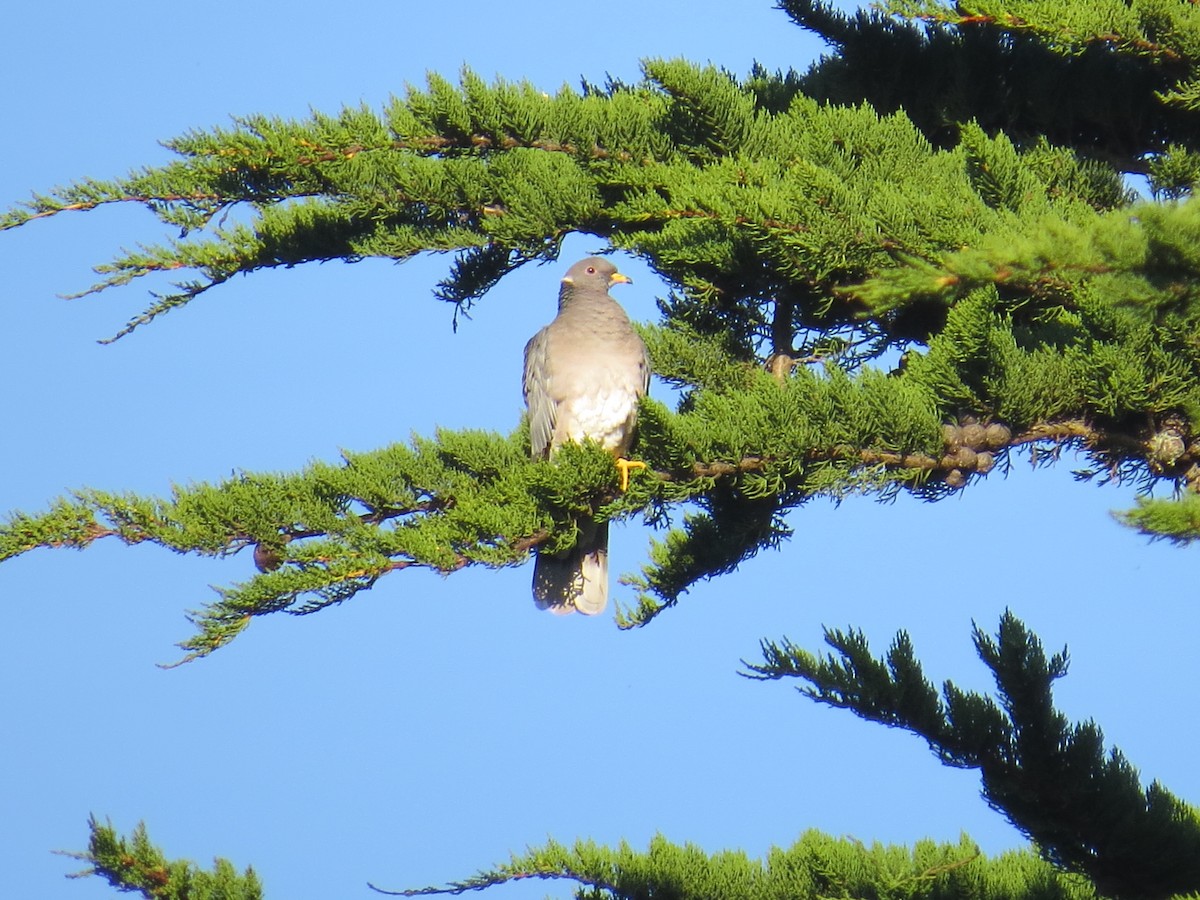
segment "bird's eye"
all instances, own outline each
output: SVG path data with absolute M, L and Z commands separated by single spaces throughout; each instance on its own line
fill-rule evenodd
M 586 270 L 588 274 L 595 274 L 596 270 L 594 266 L 589 266 Z

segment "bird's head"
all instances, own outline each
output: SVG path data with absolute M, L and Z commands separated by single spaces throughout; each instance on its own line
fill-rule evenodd
M 605 294 L 613 284 L 632 283 L 632 279 L 620 273 L 612 262 L 602 257 L 590 257 L 576 263 L 570 267 L 562 280 L 562 292 L 566 293 L 598 291 Z

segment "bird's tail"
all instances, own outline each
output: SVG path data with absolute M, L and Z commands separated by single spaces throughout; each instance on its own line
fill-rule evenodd
M 558 555 L 539 553 L 535 562 L 533 578 L 533 597 L 538 608 L 547 609 L 557 614 L 566 614 L 577 611 L 587 615 L 595 615 L 602 612 L 607 604 L 608 523 L 582 522 L 580 538 L 574 547 Z

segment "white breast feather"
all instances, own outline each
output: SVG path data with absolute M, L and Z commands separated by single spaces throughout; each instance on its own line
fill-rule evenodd
M 564 401 L 559 410 L 559 416 L 564 425 L 565 439 L 578 443 L 590 438 L 609 450 L 623 452 L 627 446 L 637 406 L 637 397 L 623 386 L 589 392 L 585 395 Z

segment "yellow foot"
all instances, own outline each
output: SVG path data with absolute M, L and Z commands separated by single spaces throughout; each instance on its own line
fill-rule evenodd
M 620 473 L 620 487 L 623 492 L 628 490 L 629 483 L 630 471 L 634 469 L 647 469 L 646 463 L 639 461 L 634 461 L 619 457 L 616 461 L 616 465 Z

